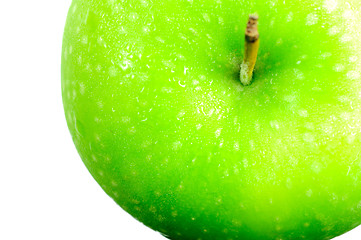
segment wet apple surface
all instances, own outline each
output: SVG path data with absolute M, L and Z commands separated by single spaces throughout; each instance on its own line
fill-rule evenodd
M 69 13 L 64 35 L 62 61 L 62 95 L 68 125 L 79 154 L 92 175 L 105 191 L 124 209 L 148 226 L 175 240 L 232 240 L 295 240 L 300 239 L 317 240 L 330 239 L 361 224 L 361 47 L 360 20 L 361 2 L 337 0 L 316 1 L 216 0 L 199 1 L 139 0 L 135 1 L 119 0 L 73 0 Z M 244 32 L 249 14 L 259 15 L 260 45 L 252 83 L 246 87 L 241 84 L 239 77 L 244 51 Z

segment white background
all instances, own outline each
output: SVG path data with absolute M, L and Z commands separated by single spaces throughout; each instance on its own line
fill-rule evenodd
M 114 203 L 101 189 L 87 171 L 76 151 L 67 128 L 62 108 L 60 71 L 61 47 L 62 36 L 67 12 L 71 2 L 70 0 L 55 1 L 51 0 L 0 0 L 0 7 L 0 239 L 7 240 L 65 240 L 141 240 L 165 240 L 159 234 L 147 228 L 135 220 Z M 361 240 L 360 227 L 336 239 L 340 240 Z

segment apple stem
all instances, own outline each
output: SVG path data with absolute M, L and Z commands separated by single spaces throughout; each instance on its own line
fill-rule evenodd
M 245 50 L 244 57 L 243 61 L 241 65 L 240 76 L 240 80 L 243 85 L 249 85 L 251 82 L 254 69 L 256 63 L 259 46 L 259 34 L 257 26 L 258 22 L 258 16 L 252 15 L 250 15 L 249 18 L 245 34 Z

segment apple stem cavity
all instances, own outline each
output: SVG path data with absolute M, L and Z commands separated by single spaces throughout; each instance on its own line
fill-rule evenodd
M 257 24 L 258 26 L 258 16 L 254 15 L 250 15 L 249 18 L 245 34 L 245 50 L 244 57 L 243 61 L 241 65 L 240 76 L 240 80 L 242 84 L 246 86 L 250 84 L 252 80 L 253 73 L 257 58 L 259 46 L 259 34 Z

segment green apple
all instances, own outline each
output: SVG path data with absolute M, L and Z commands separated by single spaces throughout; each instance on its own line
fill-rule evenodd
M 76 147 L 87 168 L 106 193 L 124 209 L 146 225 L 175 240 L 296 240 L 300 239 L 315 240 L 331 239 L 361 224 L 361 108 L 361 2 L 357 0 L 193 0 L 73 0 L 69 13 L 64 35 L 62 61 L 62 93 L 67 122 Z M 242 86 L 239 78 L 244 49 L 244 33 L 249 13 L 259 15 L 260 46 L 252 84 Z

